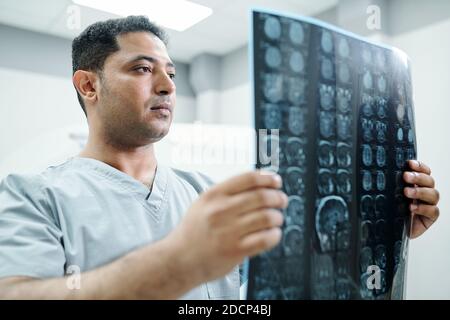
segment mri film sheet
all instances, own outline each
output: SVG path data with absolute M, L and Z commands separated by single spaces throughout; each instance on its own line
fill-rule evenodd
M 410 224 L 408 208 L 409 202 L 403 195 L 404 182 L 401 175 L 406 168 L 406 159 L 416 159 L 416 144 L 409 60 L 399 50 L 371 43 L 359 37 L 309 18 L 295 17 L 262 10 L 252 10 L 250 51 L 255 118 L 255 128 L 259 130 L 257 149 L 257 167 L 278 172 L 283 178 L 283 190 L 289 197 L 289 205 L 283 212 L 285 218 L 281 243 L 271 250 L 249 260 L 247 299 L 402 299 L 405 291 L 406 265 Z

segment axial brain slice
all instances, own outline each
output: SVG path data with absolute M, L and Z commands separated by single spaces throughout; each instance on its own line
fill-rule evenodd
M 264 31 L 267 37 L 273 40 L 274 40 L 280 37 L 281 33 L 281 25 L 278 19 L 274 17 L 268 17 L 265 22 L 264 25 Z
M 306 117 L 305 110 L 299 107 L 291 107 L 289 110 L 288 127 L 291 132 L 295 135 L 299 135 L 305 131 L 305 126 L 306 122 L 305 117 Z

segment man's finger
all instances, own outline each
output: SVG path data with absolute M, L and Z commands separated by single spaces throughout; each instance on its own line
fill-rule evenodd
M 240 218 L 238 229 L 239 236 L 244 236 L 251 233 L 259 231 L 276 227 L 280 227 L 283 223 L 283 217 L 282 213 L 278 210 L 274 209 L 261 209 L 248 214 L 244 215 Z
M 288 197 L 283 191 L 279 190 L 264 188 L 258 188 L 260 189 L 251 190 L 230 196 L 226 200 L 221 207 L 220 211 L 224 216 L 224 218 L 233 219 L 238 215 L 251 212 L 259 209 L 268 208 L 279 208 L 281 209 L 286 207 L 288 203 Z
M 282 184 L 281 177 L 277 174 L 267 171 L 262 171 L 258 170 L 236 176 L 229 179 L 215 186 L 210 189 L 211 192 L 216 192 L 228 194 L 234 194 L 249 190 L 255 188 L 280 188 Z
M 242 239 L 239 248 L 245 255 L 251 257 L 276 246 L 280 241 L 282 236 L 282 232 L 280 228 L 273 228 L 258 232 L 252 233 Z
M 439 201 L 439 194 L 437 190 L 432 188 L 427 188 L 413 187 L 415 188 L 409 187 L 404 188 L 404 193 L 407 198 L 421 200 L 419 201 L 426 202 L 427 204 L 436 205 Z
M 424 204 L 411 204 L 410 207 L 411 213 L 418 215 L 424 216 L 428 218 L 434 222 L 438 219 L 440 212 L 439 213 L 439 208 L 436 206 Z
M 405 172 L 404 174 L 404 178 L 405 182 L 418 185 L 420 187 L 425 187 L 434 188 L 435 186 L 435 182 L 433 178 L 429 175 L 424 173 L 414 172 Z
M 411 169 L 415 171 L 424 173 L 429 175 L 431 174 L 431 170 L 427 165 L 420 161 L 416 160 L 408 160 L 409 165 Z

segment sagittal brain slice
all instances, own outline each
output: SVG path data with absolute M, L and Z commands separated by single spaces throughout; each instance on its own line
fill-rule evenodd
M 271 153 L 276 152 L 278 156 L 270 163 L 257 158 L 257 167 L 279 172 L 283 179 L 283 191 L 288 194 L 289 204 L 283 211 L 284 218 L 281 241 L 275 248 L 249 260 L 246 268 L 248 279 L 247 299 L 403 299 L 410 223 L 408 211 L 409 203 L 402 191 L 406 185 L 403 179 L 406 160 L 416 158 L 416 142 L 411 79 L 409 61 L 398 51 L 386 46 L 378 45 L 344 31 L 311 19 L 261 10 L 252 10 L 250 48 L 255 129 L 264 129 L 270 134 L 259 138 L 256 152 Z

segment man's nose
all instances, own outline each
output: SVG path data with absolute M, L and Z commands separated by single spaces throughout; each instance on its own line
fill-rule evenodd
M 172 94 L 175 90 L 176 87 L 173 81 L 170 77 L 170 76 L 164 73 L 159 76 L 156 83 L 155 90 L 158 95 L 168 95 Z

